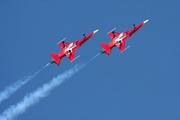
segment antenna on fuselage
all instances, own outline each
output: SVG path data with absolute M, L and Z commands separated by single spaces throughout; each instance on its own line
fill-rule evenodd
M 83 34 L 84 38 L 86 37 L 85 34 Z
M 136 28 L 135 24 L 133 24 L 134 28 Z

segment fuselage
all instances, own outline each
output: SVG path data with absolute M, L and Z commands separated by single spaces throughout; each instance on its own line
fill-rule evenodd
M 115 47 L 116 46 L 121 44 L 123 40 L 124 42 L 126 40 L 130 37 L 143 26 L 144 22 L 143 22 L 141 23 L 130 30 L 129 31 L 125 31 L 121 33 L 114 33 L 114 37 L 115 36 L 109 44 L 108 42 L 108 46 L 111 48 Z

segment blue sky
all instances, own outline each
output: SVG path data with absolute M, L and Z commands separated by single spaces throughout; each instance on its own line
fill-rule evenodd
M 110 56 L 103 54 L 99 56 L 62 84 L 51 91 L 49 95 L 27 109 L 25 113 L 18 115 L 15 119 L 22 120 L 30 120 L 34 119 L 55 120 L 63 119 L 70 120 L 97 120 L 102 119 L 107 120 L 111 119 L 116 120 L 122 119 L 127 120 L 134 120 L 144 119 L 148 120 L 157 119 L 169 119 L 180 120 L 180 99 L 179 95 L 180 91 L 180 82 L 179 71 L 180 65 L 179 32 L 180 10 L 179 6 L 180 2 L 176 0 L 167 1 L 159 0 L 155 1 L 137 0 L 136 1 L 130 0 L 123 1 L 115 0 L 108 1 L 100 0 L 93 0 L 89 1 L 83 0 L 75 0 L 34 1 L 25 1 L 21 0 L 17 1 L 8 1 L 2 0 L 0 3 L 0 38 L 1 42 L 0 46 L 1 60 L 0 91 L 3 91 L 6 86 L 10 85 L 25 76 L 36 72 L 49 62 L 51 58 L 50 53 L 57 53 L 61 50 L 57 43 L 67 36 L 66 42 L 71 42 L 82 39 L 83 34 L 88 34 L 97 29 L 100 29 L 92 38 L 76 51 L 75 56 L 82 56 L 71 63 L 67 57 L 63 57 L 62 65 L 58 66 L 54 64 L 50 65 L 44 69 L 33 79 L 23 86 L 16 92 L 7 99 L 0 103 L 0 115 L 12 105 L 14 105 L 21 101 L 26 94 L 32 92 L 65 71 L 70 69 L 79 63 L 88 61 L 101 50 L 100 43 L 109 43 L 111 40 L 107 32 L 117 26 L 116 32 L 121 32 L 129 30 L 133 27 L 133 24 L 138 24 L 149 18 L 149 21 L 142 28 L 126 41 L 126 46 L 132 46 L 123 53 L 115 46 Z

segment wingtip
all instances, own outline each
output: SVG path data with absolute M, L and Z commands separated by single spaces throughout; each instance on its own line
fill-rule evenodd
M 107 34 L 111 33 L 110 32 L 115 30 L 116 28 L 115 26 L 115 28 L 108 32 Z
M 71 61 L 70 60 L 70 64 L 72 62 L 79 57 L 81 56 L 79 55 Z
M 66 39 L 68 38 L 66 36 L 64 39 L 57 43 L 57 45 L 61 42 L 65 40 Z
M 148 19 L 144 21 L 144 24 L 150 20 Z

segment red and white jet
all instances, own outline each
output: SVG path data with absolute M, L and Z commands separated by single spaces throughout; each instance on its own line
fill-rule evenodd
M 112 40 L 111 42 L 107 44 L 103 43 L 101 43 L 102 49 L 100 52 L 103 54 L 104 53 L 108 54 L 109 55 L 111 54 L 112 50 L 113 47 L 117 46 L 121 51 L 122 53 L 125 49 L 125 41 L 130 37 L 137 31 L 147 22 L 149 21 L 147 20 L 143 22 L 136 26 L 134 24 L 134 28 L 133 28 L 129 31 L 125 31 L 121 33 L 118 33 L 113 31 L 114 29 L 108 33 Z
M 62 50 L 62 51 L 57 54 L 53 53 L 50 53 L 50 54 L 52 57 L 53 58 L 49 61 L 52 63 L 57 63 L 55 64 L 60 65 L 62 61 L 62 59 L 65 55 L 66 56 L 72 61 L 76 59 L 77 57 L 75 59 L 75 50 L 81 46 L 82 45 L 94 35 L 98 30 L 99 29 L 95 30 L 95 31 L 91 33 L 86 36 L 84 35 L 86 34 L 83 34 L 84 36 L 85 37 L 78 41 L 75 41 L 71 43 L 64 42 L 64 41 L 66 38 L 62 40 L 62 41 L 58 43 Z

